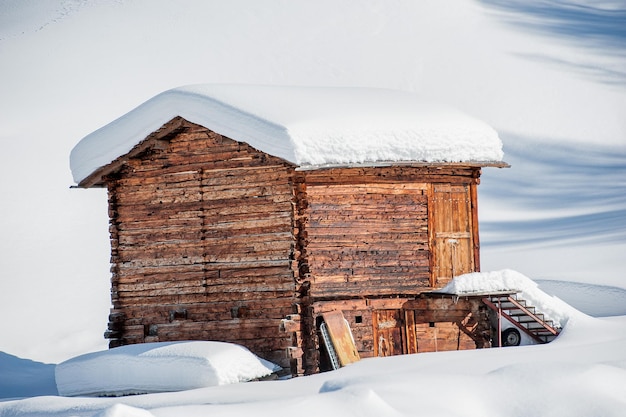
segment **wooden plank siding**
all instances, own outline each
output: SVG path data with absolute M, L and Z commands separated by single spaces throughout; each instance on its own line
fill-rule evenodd
M 416 288 L 428 286 L 429 273 L 428 264 L 427 198 L 424 194 L 425 184 L 343 184 L 311 185 L 307 184 L 309 215 L 307 227 L 307 258 L 311 275 L 311 296 L 319 297 L 353 296 L 395 294 L 417 292 Z
M 476 254 L 474 244 L 474 238 L 478 233 L 474 231 L 477 217 L 473 215 L 474 211 L 470 184 L 459 184 L 459 185 L 435 183 L 429 186 L 429 206 L 431 210 L 429 218 L 430 244 L 432 253 L 431 260 L 431 268 L 432 272 L 430 285 L 434 288 L 443 288 L 453 277 L 467 273 L 476 271 Z
M 227 341 L 242 344 L 261 356 L 289 369 L 284 350 L 294 345 L 291 336 L 279 331 L 280 320 L 294 311 L 297 270 L 294 266 L 294 177 L 299 176 L 290 164 L 195 125 L 187 124 L 187 128 L 176 133 L 163 148 L 147 151 L 129 160 L 107 178 L 112 256 L 112 317 L 109 324 L 110 345 L 156 341 L 197 339 Z
M 476 193 L 481 167 L 455 164 L 363 166 L 303 169 L 178 117 L 124 155 L 89 177 L 88 184 L 108 187 L 111 251 L 111 312 L 107 334 L 111 347 L 123 344 L 178 340 L 219 340 L 242 344 L 258 355 L 291 370 L 294 375 L 318 372 L 324 359 L 319 356 L 318 323 L 324 313 L 339 309 L 349 322 L 360 357 L 432 350 L 425 340 L 434 340 L 437 349 L 445 344 L 469 347 L 477 345 L 459 326 L 455 308 L 417 300 L 421 293 L 443 286 L 454 276 L 479 269 Z M 437 320 L 437 335 L 433 337 L 429 309 L 442 309 L 449 320 Z
M 300 184 L 298 193 L 299 217 L 299 245 L 309 287 L 301 302 L 310 318 L 303 318 L 304 362 L 305 373 L 318 372 L 318 365 L 324 368 L 324 359 L 320 354 L 317 327 L 322 313 L 334 309 L 340 309 L 350 324 L 360 357 L 377 356 L 384 350 L 387 354 L 414 353 L 418 351 L 417 334 L 423 339 L 420 351 L 428 350 L 426 339 L 430 324 L 417 317 L 403 309 L 403 304 L 438 285 L 448 282 L 433 271 L 433 250 L 437 250 L 435 238 L 460 237 L 458 231 L 469 232 L 471 238 L 475 235 L 474 205 L 466 203 L 480 176 L 480 169 L 475 167 L 424 167 L 391 166 L 387 167 L 348 167 L 304 171 L 304 184 Z M 463 342 L 464 347 L 477 345 L 469 338 L 453 332 L 460 329 L 455 322 L 446 323 L 437 324 L 439 336 L 449 336 L 449 346 Z M 466 269 L 475 267 L 474 251 L 459 251 L 455 263 L 449 260 L 446 265 L 461 265 Z M 386 328 L 383 338 L 376 330 L 381 321 L 391 322 L 385 314 L 398 317 L 398 328 Z M 447 191 L 444 205 L 434 200 L 433 195 L 442 196 L 441 190 Z M 446 351 L 449 347 L 443 341 L 437 345 Z M 440 228 L 444 235 L 433 233 Z M 454 191 L 453 198 L 449 198 L 450 191 Z M 440 270 L 450 271 L 450 266 Z
M 480 169 L 471 167 L 403 167 L 339 168 L 305 172 L 305 188 L 302 192 L 306 199 L 301 235 L 311 282 L 310 295 L 317 298 L 397 295 L 418 294 L 425 290 L 443 285 L 454 275 L 474 270 L 476 264 L 474 248 L 474 219 L 470 191 L 480 175 Z M 458 248 L 452 248 L 454 257 L 447 253 L 453 238 L 463 243 Z M 440 249 L 442 253 L 433 254 L 433 248 Z
M 319 317 L 329 311 L 340 310 L 348 322 L 355 340 L 356 347 L 361 357 L 383 356 L 428 352 L 484 348 L 490 346 L 490 334 L 487 309 L 478 297 L 459 297 L 448 295 L 433 295 L 424 293 L 417 297 L 396 297 L 390 298 L 317 301 L 310 304 L 315 316 Z M 321 369 L 326 370 L 324 360 L 320 360 Z M 309 354 L 313 358 L 317 352 L 313 349 Z
M 402 308 L 404 314 L 403 321 L 406 332 L 402 335 L 407 339 L 404 343 L 404 353 L 415 353 L 473 349 L 490 347 L 490 332 L 487 309 L 479 297 L 440 296 L 426 296 L 407 301 Z

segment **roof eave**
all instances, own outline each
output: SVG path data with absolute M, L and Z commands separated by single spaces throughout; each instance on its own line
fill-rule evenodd
M 173 136 L 191 126 L 191 123 L 180 117 L 175 117 L 132 148 L 129 152 L 117 158 L 108 164 L 97 169 L 78 183 L 76 188 L 101 188 L 105 186 L 105 177 L 117 171 L 131 159 L 151 149 L 165 149 L 166 144 Z
M 458 162 L 437 162 L 415 161 L 376 161 L 374 162 L 353 163 L 345 164 L 333 164 L 311 165 L 301 165 L 295 169 L 299 171 L 305 171 L 329 169 L 342 168 L 373 167 L 389 167 L 393 166 L 414 167 L 433 167 L 437 168 L 450 167 L 459 167 L 480 168 L 484 167 L 507 168 L 511 168 L 508 163 L 501 161 L 480 161 Z

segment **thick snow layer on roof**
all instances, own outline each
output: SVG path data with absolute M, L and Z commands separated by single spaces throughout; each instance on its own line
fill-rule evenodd
M 243 346 L 223 342 L 203 341 L 185 341 L 135 344 L 83 355 L 70 359 L 56 366 L 55 373 L 57 388 L 60 395 L 68 396 L 85 395 L 122 395 L 186 390 L 204 387 L 223 385 L 247 381 L 268 375 L 280 368 L 276 365 L 256 356 Z
M 459 295 L 463 295 L 475 293 L 493 293 L 509 291 L 518 293 L 532 306 L 536 307 L 539 312 L 543 313 L 546 318 L 553 321 L 558 327 L 564 327 L 568 319 L 575 315 L 583 314 L 556 297 L 547 294 L 538 288 L 538 284 L 524 275 L 514 270 L 507 269 L 498 271 L 470 273 L 458 276 L 448 283 L 440 292 Z
M 174 117 L 179 116 L 235 140 L 245 142 L 262 151 L 281 158 L 300 166 L 336 164 L 419 161 L 424 162 L 500 162 L 503 155 L 501 142 L 496 132 L 488 125 L 453 109 L 424 100 L 413 94 L 394 90 L 363 88 L 297 87 L 239 85 L 210 85 L 206 84 L 176 88 L 160 94 L 116 120 L 82 139 L 72 151 L 70 161 L 74 180 L 79 183 L 96 170 L 122 155 Z

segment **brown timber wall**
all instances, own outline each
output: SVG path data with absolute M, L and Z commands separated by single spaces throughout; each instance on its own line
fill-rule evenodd
M 290 334 L 278 331 L 281 319 L 294 312 L 295 282 L 298 272 L 293 266 L 295 245 L 294 232 L 294 168 L 283 161 L 195 125 L 188 124 L 187 129 L 170 140 L 162 150 L 149 150 L 130 160 L 116 173 L 108 177 L 112 258 L 112 309 L 108 334 L 111 346 L 141 342 L 183 340 L 220 340 L 242 344 L 261 356 L 286 367 L 285 349 L 293 345 Z
M 305 373 L 313 373 L 324 367 L 324 358 L 320 356 L 318 330 L 321 313 L 340 309 L 350 324 L 361 357 L 385 354 L 379 344 L 397 331 L 396 346 L 389 347 L 391 354 L 417 352 L 415 334 L 421 333 L 421 351 L 427 350 L 431 321 L 419 316 L 422 309 L 405 311 L 403 304 L 423 292 L 445 284 L 450 276 L 449 271 L 473 271 L 478 262 L 475 192 L 481 168 L 456 166 L 396 166 L 392 167 L 362 167 L 323 169 L 303 172 L 305 180 L 299 187 L 299 244 L 302 255 L 301 259 L 310 287 L 303 300 L 302 331 Z M 434 340 L 440 350 L 448 350 L 454 346 L 476 347 L 475 341 L 461 331 L 453 313 L 448 321 L 436 323 L 437 335 Z M 386 334 L 375 329 L 387 315 L 398 315 L 397 325 Z M 405 326 L 407 320 L 414 324 Z
M 315 298 L 352 297 L 417 294 L 433 287 L 431 245 L 435 235 L 429 229 L 438 226 L 430 218 L 433 205 L 433 184 L 458 185 L 469 195 L 470 185 L 477 181 L 480 169 L 466 167 L 374 167 L 370 168 L 351 168 L 305 171 L 307 209 L 303 235 L 306 242 L 306 259 L 311 279 L 310 295 Z M 459 220 L 470 237 L 473 226 L 466 212 Z M 438 219 L 457 215 L 453 210 L 439 215 Z M 467 269 L 473 268 L 474 260 L 471 264 Z
M 402 306 L 404 334 L 404 353 L 415 353 L 473 349 L 490 347 L 490 328 L 487 308 L 482 302 L 480 297 L 463 297 L 449 296 L 439 296 L 421 297 L 407 302 Z

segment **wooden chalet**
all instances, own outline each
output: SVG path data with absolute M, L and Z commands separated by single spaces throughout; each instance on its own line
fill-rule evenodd
M 156 120 L 148 135 L 134 138 L 128 149 L 111 155 L 106 163 L 98 162 L 75 179 L 80 188 L 106 187 L 108 192 L 111 250 L 111 311 L 106 335 L 111 347 L 136 343 L 179 340 L 217 340 L 237 343 L 289 370 L 294 375 L 313 373 L 330 368 L 319 332 L 324 314 L 340 311 L 350 325 L 359 357 L 489 347 L 489 329 L 484 305 L 477 299 L 429 294 L 458 275 L 480 270 L 477 192 L 482 166 L 507 166 L 499 160 L 450 162 L 414 160 L 305 164 L 262 150 L 235 129 L 225 132 L 201 120 L 181 114 Z M 73 164 L 79 164 L 84 154 L 101 152 L 93 138 L 87 138 L 91 145 L 75 153 Z M 120 134 L 119 122 L 109 130 L 112 136 Z

